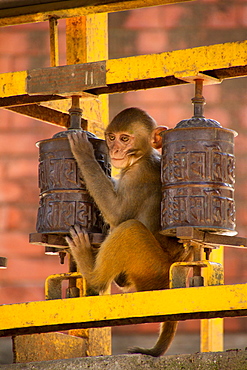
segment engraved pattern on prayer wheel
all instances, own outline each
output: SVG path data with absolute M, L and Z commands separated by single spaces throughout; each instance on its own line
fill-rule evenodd
M 39 160 L 39 177 L 40 199 L 36 229 L 38 233 L 67 233 L 72 225 L 79 224 L 89 232 L 95 233 L 102 232 L 103 222 L 98 210 L 93 200 L 86 189 L 84 182 L 70 148 L 69 142 L 65 131 L 56 135 L 51 139 L 43 140 L 37 143 L 40 151 Z M 105 173 L 110 177 L 110 168 L 107 149 L 105 141 L 97 138 L 88 133 L 89 139 L 94 148 L 95 156 Z
M 168 130 L 163 133 L 162 172 L 162 198 L 161 215 L 162 233 L 173 236 L 177 227 L 191 226 L 205 231 L 229 235 L 235 235 L 235 209 L 234 194 L 235 172 L 235 160 L 233 152 L 235 131 L 222 128 L 216 121 L 196 118 L 189 120 L 184 120 L 173 129 Z M 196 127 L 190 125 L 198 121 Z M 201 127 L 198 123 L 202 122 Z

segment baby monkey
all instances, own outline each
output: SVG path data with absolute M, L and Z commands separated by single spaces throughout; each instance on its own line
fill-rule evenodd
M 176 239 L 167 237 L 160 234 L 161 183 L 161 157 L 157 150 L 161 147 L 162 139 L 159 134 L 168 128 L 161 126 L 157 126 L 153 118 L 144 111 L 138 108 L 128 108 L 119 113 L 106 128 L 105 138 L 109 153 L 111 164 L 120 171 L 119 179 L 113 181 L 107 177 L 96 160 L 94 154 L 93 148 L 87 138 L 86 133 L 81 132 L 71 133 L 69 137 L 70 146 L 84 179 L 86 186 L 106 221 L 110 226 L 110 232 L 100 247 L 96 256 L 93 254 L 88 235 L 85 230 L 76 225 L 70 229 L 70 237 L 66 238 L 79 270 L 86 280 L 89 286 L 97 292 L 105 292 L 113 280 L 125 291 L 132 289 L 139 291 L 169 289 L 169 269 L 172 263 L 178 261 L 184 261 L 190 259 L 190 255 Z M 177 321 L 167 321 L 162 324 L 159 337 L 154 347 L 150 349 L 136 348 L 130 349 L 129 353 L 141 353 L 157 357 L 163 354 L 168 348 L 175 334 Z

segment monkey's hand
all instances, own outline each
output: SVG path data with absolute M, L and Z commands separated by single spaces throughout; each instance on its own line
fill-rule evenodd
M 87 275 L 91 272 L 93 268 L 94 262 L 91 246 L 87 232 L 80 227 L 77 223 L 75 226 L 70 228 L 70 236 L 66 236 L 65 238 L 70 248 L 72 254 L 77 264 L 79 269 L 83 276 L 87 277 Z
M 68 138 L 70 145 L 71 150 L 76 160 L 85 161 L 95 159 L 94 154 L 93 146 L 92 145 L 89 141 L 86 133 L 82 131 L 77 131 L 79 132 L 73 132 L 69 134 L 68 133 Z

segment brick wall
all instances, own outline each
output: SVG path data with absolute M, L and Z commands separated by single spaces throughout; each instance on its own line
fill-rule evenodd
M 35 145 L 37 141 L 51 137 L 59 128 L 1 109 L 0 117 L 0 256 L 8 257 L 8 270 L 0 270 L 0 304 L 38 300 L 44 299 L 44 279 L 51 274 L 67 271 L 67 265 L 60 265 L 57 257 L 44 255 L 44 248 L 28 244 L 28 234 L 35 231 L 36 216 L 38 205 L 38 188 L 37 181 L 38 151 Z M 240 41 L 246 39 L 247 16 L 247 0 L 203 0 L 194 2 L 142 9 L 125 12 L 109 14 L 110 50 L 110 57 L 115 58 L 133 55 L 152 53 L 232 41 Z M 205 87 L 204 93 L 207 103 L 205 110 L 206 117 L 218 120 L 224 126 L 235 130 L 240 134 L 236 139 L 237 178 L 235 195 L 237 210 L 237 229 L 240 236 L 246 236 L 247 215 L 246 168 L 247 151 L 246 142 L 247 131 L 246 106 L 247 99 L 245 78 L 226 81 L 219 85 Z M 0 73 L 49 66 L 49 40 L 47 23 L 40 23 L 8 27 L 0 29 Z M 191 117 L 192 109 L 190 100 L 194 93 L 192 86 L 179 86 L 113 95 L 110 99 L 110 116 L 112 117 L 123 108 L 130 106 L 137 106 L 147 110 L 160 123 L 173 128 L 179 120 Z M 246 283 L 247 271 L 245 267 L 247 259 L 246 251 L 230 248 L 226 248 L 225 255 L 226 283 Z M 228 330 L 245 330 L 247 326 L 247 319 L 228 319 L 225 324 Z M 60 20 L 60 64 L 65 64 L 64 22 Z M 180 330 L 194 330 L 198 328 L 197 320 L 180 324 Z M 156 330 L 156 325 L 147 325 L 138 330 Z
M 0 252 L 0 256 L 8 257 L 8 268 L 0 271 L 0 304 L 40 300 L 44 299 L 44 279 L 52 273 L 67 272 L 67 267 L 59 264 L 58 256 L 45 256 L 43 247 L 29 244 L 28 240 L 30 232 L 35 232 L 36 218 L 39 199 L 39 194 L 37 174 L 38 170 L 38 149 L 35 144 L 39 140 L 51 137 L 54 133 L 61 130 L 57 127 L 28 118 L 6 110 L 0 110 L 0 117 Z M 49 66 L 49 42 L 48 23 L 33 24 L 7 27 L 0 29 L 0 72 L 8 72 Z

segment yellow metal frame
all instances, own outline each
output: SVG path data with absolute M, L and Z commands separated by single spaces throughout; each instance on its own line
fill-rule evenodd
M 173 76 L 178 79 L 182 80 L 181 83 L 188 78 L 197 77 L 199 73 L 207 73 L 211 70 L 216 71 L 220 74 L 220 70 L 227 68 L 242 67 L 247 67 L 247 42 L 246 40 L 241 42 L 234 42 L 207 46 L 161 53 L 157 54 L 143 55 L 118 59 L 110 59 L 105 61 L 106 65 L 106 87 L 108 86 L 130 82 L 159 79 Z M 29 71 L 21 71 L 17 72 L 0 74 L 0 97 L 12 97 L 18 95 L 30 94 L 26 83 Z M 125 87 L 126 91 L 131 89 L 136 90 L 136 86 L 134 83 L 132 89 L 131 86 Z M 238 69 L 229 77 L 238 77 Z M 224 75 L 218 82 L 230 76 Z M 215 79 L 211 79 L 208 83 L 215 83 Z M 69 93 L 66 91 L 61 91 L 60 94 Z M 73 91 L 73 93 L 82 93 L 82 91 Z M 164 82 L 164 86 L 169 85 L 169 82 Z M 43 69 L 44 75 L 47 69 Z M 100 94 L 101 90 L 96 90 Z M 245 72 L 247 75 L 247 68 Z
M 47 300 L 56 299 L 61 299 L 62 297 L 62 281 L 73 279 L 78 280 L 78 278 L 81 282 L 83 276 L 79 273 L 63 273 L 61 274 L 57 274 L 51 275 L 46 279 L 45 284 L 45 297 Z
M 105 13 L 123 11 L 138 8 L 171 4 L 185 2 L 195 0 L 112 0 L 106 3 L 100 4 L 100 1 L 95 6 L 95 1 L 87 1 L 85 5 L 78 6 L 78 1 L 74 0 L 62 1 L 51 4 L 48 3 L 30 6 L 24 6 L 7 10 L 1 10 L 0 21 L 0 26 L 7 26 L 17 24 L 40 22 L 47 21 L 52 17 L 59 18 L 68 18 L 86 16 L 98 13 Z
M 73 298 L 33 302 L 0 306 L 0 336 L 25 333 L 42 332 L 61 330 L 72 328 L 81 328 L 109 326 L 145 322 L 158 322 L 168 320 L 182 320 L 192 318 L 206 318 L 242 316 L 247 314 L 247 284 L 233 285 L 235 286 L 228 285 L 210 286 L 204 287 L 173 289 L 164 290 L 111 295 Z

